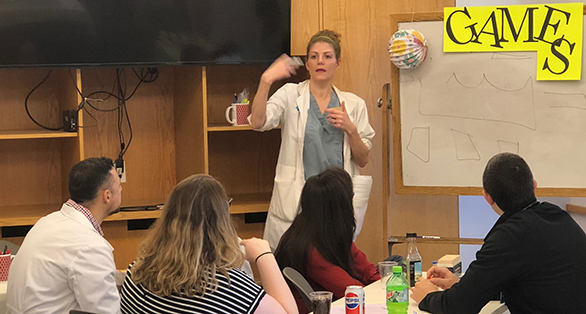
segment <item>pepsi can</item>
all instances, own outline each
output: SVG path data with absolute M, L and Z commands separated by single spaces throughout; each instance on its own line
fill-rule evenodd
M 365 295 L 364 290 L 362 286 L 348 286 L 345 291 L 345 314 L 365 314 Z

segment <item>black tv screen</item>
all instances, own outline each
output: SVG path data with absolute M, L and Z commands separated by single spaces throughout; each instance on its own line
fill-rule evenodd
M 0 67 L 58 66 L 141 65 L 163 65 L 216 63 L 221 64 L 270 62 L 281 54 L 290 52 L 290 0 L 0 0 Z

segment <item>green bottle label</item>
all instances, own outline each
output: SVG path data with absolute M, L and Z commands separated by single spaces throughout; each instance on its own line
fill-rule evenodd
M 386 298 L 387 303 L 404 303 L 409 301 L 408 298 L 408 289 L 406 286 L 402 286 L 405 288 L 401 290 L 391 290 L 387 291 Z

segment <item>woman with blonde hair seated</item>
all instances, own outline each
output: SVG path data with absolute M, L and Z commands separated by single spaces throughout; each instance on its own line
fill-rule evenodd
M 212 177 L 205 175 L 194 175 L 180 182 L 172 192 L 163 209 L 161 215 L 151 228 L 141 245 L 137 259 L 129 267 L 121 293 L 121 305 L 122 313 L 297 313 L 295 302 L 272 254 L 267 241 L 254 238 L 240 242 L 230 218 L 227 197 L 222 186 Z M 245 259 L 257 265 L 263 284 L 264 290 L 239 269 Z M 240 243 L 245 249 L 245 254 L 241 252 Z

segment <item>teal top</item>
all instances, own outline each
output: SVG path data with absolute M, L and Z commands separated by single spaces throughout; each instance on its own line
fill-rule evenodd
M 327 119 L 327 113 L 322 114 L 316 101 L 313 95 L 310 92 L 310 105 L 308 111 L 308 116 L 305 130 L 305 134 L 303 150 L 303 162 L 305 177 L 305 181 L 310 177 L 319 173 L 328 167 L 333 166 L 343 168 L 344 164 L 343 155 L 344 131 L 331 125 Z M 327 108 L 331 108 L 340 107 L 340 102 L 336 93 L 332 90 L 331 98 Z

